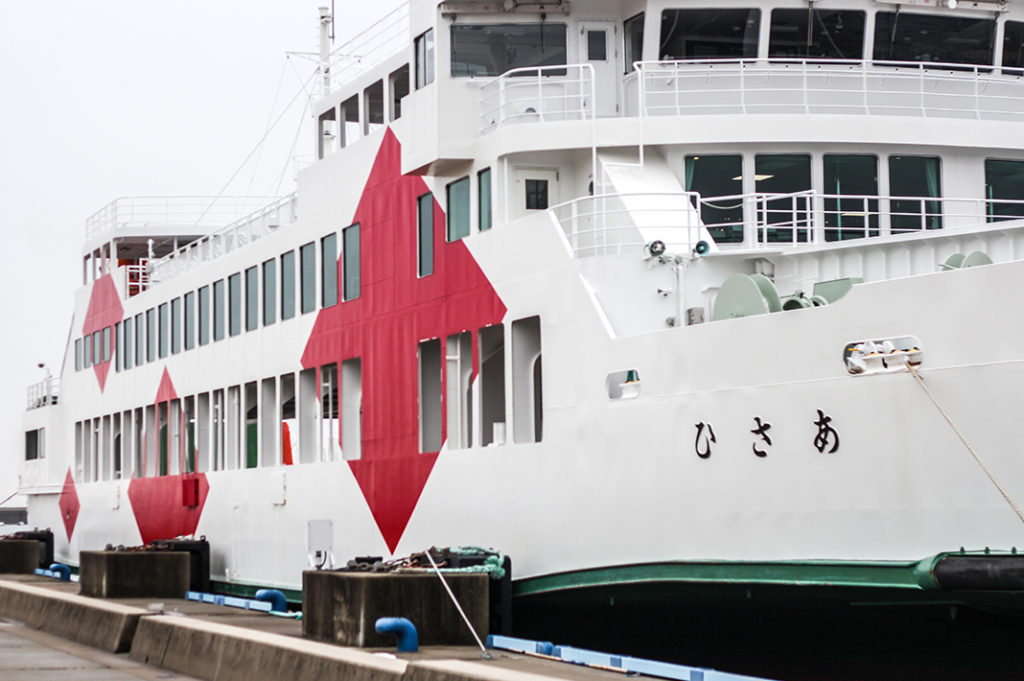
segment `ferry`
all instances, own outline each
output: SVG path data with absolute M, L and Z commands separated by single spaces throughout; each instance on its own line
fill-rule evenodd
M 316 160 L 297 174 L 297 193 L 279 197 L 129 197 L 115 199 L 87 219 L 69 339 L 59 375 L 29 388 L 19 480 L 32 526 L 54 528 L 58 559 L 76 565 L 79 551 L 186 536 L 210 541 L 213 580 L 226 589 L 299 588 L 303 569 L 340 567 L 352 556 L 400 557 L 433 546 L 490 545 L 510 556 L 522 621 L 547 604 L 593 609 L 676 607 L 833 606 L 831 613 L 938 613 L 939 620 L 1016 616 L 1023 602 L 1024 462 L 1018 447 L 1024 388 L 1024 254 L 1024 7 L 992 0 L 544 0 L 411 0 L 344 45 L 330 44 L 331 12 L 322 8 L 314 122 Z M 821 632 L 816 619 L 799 614 L 808 637 Z

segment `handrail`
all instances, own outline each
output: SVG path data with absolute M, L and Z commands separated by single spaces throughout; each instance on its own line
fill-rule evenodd
M 110 232 L 119 230 L 145 228 L 173 227 L 177 229 L 188 227 L 205 230 L 222 226 L 250 213 L 278 198 L 270 196 L 133 196 L 114 199 L 86 219 L 86 240 L 90 241 Z
M 27 410 L 30 410 L 58 403 L 59 395 L 60 382 L 58 377 L 48 376 L 44 380 L 32 385 L 27 388 Z
M 481 84 L 481 132 L 487 132 L 508 123 L 537 121 L 592 120 L 595 116 L 595 82 L 593 65 L 583 64 L 537 66 L 512 69 Z
M 409 39 L 409 2 L 404 2 L 365 30 L 343 43 L 328 55 L 328 63 L 331 89 L 336 89 L 344 86 L 394 54 L 400 53 Z

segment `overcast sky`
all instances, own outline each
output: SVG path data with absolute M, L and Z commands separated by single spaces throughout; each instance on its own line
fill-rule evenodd
M 16 489 L 16 462 L 23 456 L 22 424 L 27 386 L 45 378 L 37 363 L 46 362 L 58 376 L 71 321 L 73 292 L 80 283 L 85 218 L 115 198 L 124 196 L 217 195 L 315 68 L 313 61 L 285 55 L 287 51 L 316 52 L 318 6 L 331 0 L 89 0 L 0 0 L 0 223 L 8 252 L 0 271 L 0 298 L 6 321 L 0 334 L 0 501 Z M 289 154 L 300 123 L 304 126 L 294 153 L 310 158 L 313 137 L 306 97 L 301 95 L 265 145 L 226 192 L 231 195 L 272 193 L 281 178 L 280 193 L 293 191 L 294 167 Z M 377 0 L 371 3 L 336 0 L 338 44 L 403 2 L 399 0 Z

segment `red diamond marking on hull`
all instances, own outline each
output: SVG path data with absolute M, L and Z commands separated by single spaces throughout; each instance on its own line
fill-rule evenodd
M 384 137 L 351 223 L 360 225 L 362 287 L 359 297 L 320 311 L 301 360 L 308 369 L 360 356 L 362 364 L 362 458 L 348 462 L 389 550 L 395 551 L 437 459 L 437 453 L 419 453 L 417 345 L 421 341 L 499 323 L 505 315 L 505 306 L 462 241 L 445 243 L 445 214 L 434 201 L 434 273 L 419 279 L 417 271 L 417 198 L 430 190 L 421 177 L 401 175 L 401 145 L 389 128 Z M 338 263 L 338 280 L 343 281 L 342 262 Z M 474 374 L 479 360 L 474 349 Z M 442 442 L 446 427 L 442 419 Z
M 102 330 L 107 327 L 112 327 L 123 319 L 123 308 L 115 285 L 112 276 L 108 274 L 97 279 L 93 284 L 90 296 L 90 301 L 83 324 L 83 335 L 89 335 L 97 331 L 101 331 L 100 338 L 102 339 Z M 101 392 L 104 390 L 110 366 L 110 359 L 92 364 Z M 111 328 L 110 346 L 109 353 L 112 358 L 117 342 L 116 335 Z
M 76 523 L 80 508 L 80 505 L 70 467 L 67 472 L 58 503 L 62 521 L 65 528 L 68 540 L 70 542 Z

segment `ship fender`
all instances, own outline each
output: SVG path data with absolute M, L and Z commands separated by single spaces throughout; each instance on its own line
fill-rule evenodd
M 933 570 L 933 575 L 940 588 L 947 590 L 1024 590 L 1024 555 L 1007 555 L 947 555 L 937 561 Z

